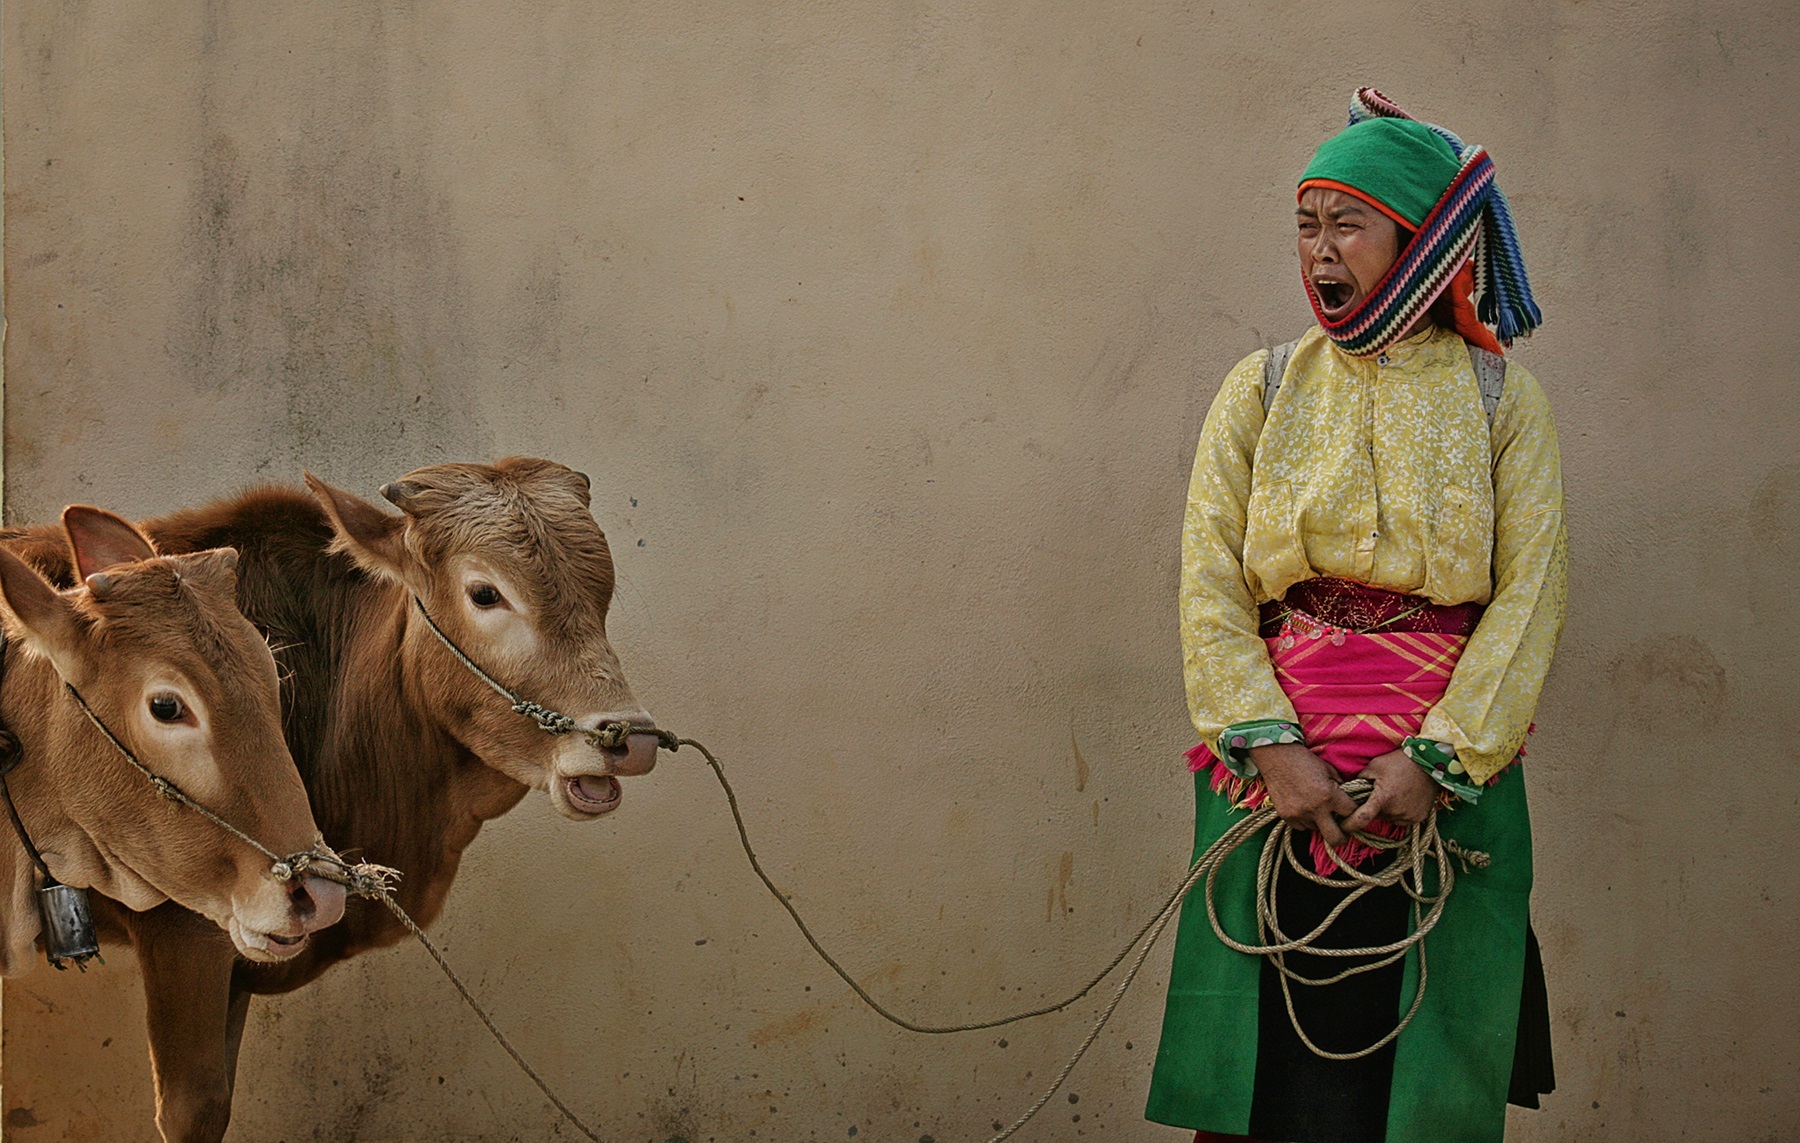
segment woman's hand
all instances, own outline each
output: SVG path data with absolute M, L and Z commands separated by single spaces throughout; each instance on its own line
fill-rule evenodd
M 1337 819 L 1358 813 L 1357 803 L 1341 790 L 1338 772 L 1302 744 L 1289 743 L 1252 747 L 1250 753 L 1279 816 L 1291 827 L 1300 830 L 1317 830 L 1330 847 L 1336 848 L 1344 843 L 1346 836 Z M 1402 760 L 1435 788 L 1435 784 L 1412 762 L 1401 755 Z
M 1440 787 L 1420 766 L 1398 749 L 1373 759 L 1358 776 L 1369 779 L 1374 786 L 1367 798 L 1341 826 L 1346 834 L 1361 829 L 1377 817 L 1405 826 L 1415 825 L 1425 820 L 1437 799 Z

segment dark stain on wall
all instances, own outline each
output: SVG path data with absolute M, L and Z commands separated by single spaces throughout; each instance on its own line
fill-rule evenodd
M 201 392 L 221 394 L 250 387 L 279 391 L 278 422 L 247 429 L 287 452 L 273 466 L 286 475 L 308 466 L 350 481 L 384 479 L 429 461 L 484 456 L 489 438 L 475 402 L 475 358 L 463 317 L 466 294 L 444 192 L 432 179 L 441 157 L 426 116 L 407 114 L 409 106 L 429 98 L 430 74 L 405 51 L 406 16 L 383 6 L 344 6 L 335 20 L 316 27 L 285 83 L 256 86 L 246 54 L 259 33 L 239 9 L 213 2 L 206 7 L 197 63 L 192 193 L 181 326 L 171 332 L 171 347 Z M 285 92 L 281 106 L 254 106 L 264 90 Z
M 1652 733 L 1686 735 L 1716 727 L 1726 714 L 1730 691 L 1727 673 L 1710 648 L 1698 638 L 1687 634 L 1660 634 L 1638 640 L 1612 663 L 1611 678 L 1625 722 Z
M 1792 570 L 1800 561 L 1800 464 L 1790 463 L 1774 467 L 1762 481 L 1751 499 L 1749 507 L 1749 532 L 1752 554 L 1758 563 Z

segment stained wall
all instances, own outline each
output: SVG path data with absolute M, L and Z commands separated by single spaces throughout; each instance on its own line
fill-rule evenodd
M 844 961 L 907 1014 L 952 1021 L 1032 1004 L 1073 988 L 1141 923 L 1185 866 L 1191 802 L 1173 606 L 1177 528 L 1191 448 L 1219 378 L 1240 356 L 1306 328 L 1289 236 L 1292 180 L 1363 81 L 1492 149 L 1550 324 L 1517 354 L 1546 384 L 1562 430 L 1574 557 L 1570 620 L 1530 758 L 1540 880 L 1533 904 L 1549 967 L 1561 1087 L 1541 1112 L 1514 1117 L 1516 1140 L 1783 1139 L 1800 1132 L 1800 1003 L 1792 967 L 1800 905 L 1789 857 L 1800 794 L 1793 576 L 1800 550 L 1792 291 L 1797 23 L 1791 4 L 1532 0 L 1512 4 L 870 3 L 281 3 L 14 0 L 4 7 L 6 518 L 38 522 L 73 500 L 145 515 L 310 470 L 363 493 L 420 463 L 528 452 L 588 471 L 620 568 L 614 632 L 637 690 L 665 723 L 723 753 L 765 861 Z M 999 1033 L 920 1039 L 879 1024 L 819 965 L 750 876 L 710 775 L 686 754 L 631 785 L 620 813 L 588 826 L 561 821 L 537 795 L 482 833 L 436 934 L 548 1078 L 617 1140 L 976 1139 L 1026 1106 L 1086 1030 L 1095 1005 Z M 252 1010 L 232 1140 L 453 1141 L 571 1139 L 415 948 L 395 947 Z M 84 978 L 40 972 L 5 984 L 4 1127 L 7 1143 L 152 1140 L 142 1023 L 128 954 Z M 1167 948 L 1027 1139 L 1179 1140 L 1141 1121 Z

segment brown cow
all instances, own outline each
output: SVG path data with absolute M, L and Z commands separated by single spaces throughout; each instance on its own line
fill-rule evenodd
M 546 790 L 559 813 L 581 821 L 612 811 L 621 801 L 620 775 L 645 774 L 655 762 L 656 739 L 644 733 L 609 751 L 580 734 L 548 735 L 465 668 L 422 622 L 415 597 L 456 645 L 517 693 L 595 728 L 603 721 L 649 722 L 627 685 L 604 630 L 614 575 L 606 539 L 590 514 L 587 478 L 551 461 L 513 458 L 495 465 L 447 464 L 420 469 L 381 490 L 404 513 L 397 517 L 309 476 L 311 494 L 274 487 L 145 523 L 145 529 L 165 551 L 230 545 L 240 549 L 239 605 L 271 642 L 284 669 L 287 736 L 321 826 L 332 843 L 402 871 L 397 899 L 423 925 L 439 915 L 463 852 L 485 821 L 511 809 L 531 787 Z M 281 966 L 242 963 L 196 919 L 173 907 L 127 917 L 144 962 L 161 1129 L 170 1143 L 214 1143 L 228 1120 L 233 1071 L 251 994 L 294 990 L 342 959 L 401 939 L 406 932 L 378 906 L 353 900 L 342 922 Z M 207 1013 L 207 1033 L 179 1040 L 155 1035 L 157 1013 L 173 1005 Z
M 206 917 L 212 938 L 254 961 L 276 962 L 302 953 L 307 935 L 334 922 L 343 914 L 344 888 L 316 877 L 293 883 L 276 880 L 269 857 L 187 807 L 164 798 L 89 719 L 63 684 L 73 687 L 98 718 L 141 762 L 276 854 L 309 851 L 319 835 L 301 782 L 282 738 L 276 669 L 268 645 L 235 607 L 235 552 L 228 549 L 158 557 L 132 525 L 109 512 L 78 506 L 64 511 L 63 528 L 42 533 L 64 544 L 63 558 L 82 582 L 60 593 L 12 552 L 0 547 L 0 583 L 10 635 L 0 696 L 0 718 L 17 735 L 22 755 L 6 780 L 24 827 L 54 877 L 67 885 L 90 888 L 131 910 L 146 910 L 171 900 Z M 10 889 L 0 913 L 0 970 L 10 977 L 29 969 L 40 928 L 35 892 L 38 872 L 9 822 L 0 826 L 0 878 Z

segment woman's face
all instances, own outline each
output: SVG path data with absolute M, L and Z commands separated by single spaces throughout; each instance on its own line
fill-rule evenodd
M 1338 322 L 1361 304 L 1395 261 L 1401 248 L 1401 229 L 1394 221 L 1363 200 L 1342 191 L 1311 186 L 1301 194 L 1297 211 L 1298 251 L 1304 276 L 1317 294 L 1326 319 Z

